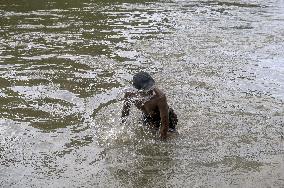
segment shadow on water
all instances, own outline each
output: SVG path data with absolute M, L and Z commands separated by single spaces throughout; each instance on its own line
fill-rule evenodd
M 128 43 L 132 43 L 137 39 L 146 37 L 155 38 L 155 34 L 162 34 L 167 32 L 165 27 L 166 15 L 157 14 L 160 10 L 139 8 L 129 10 L 126 1 L 122 5 L 120 2 L 112 3 L 104 2 L 103 4 L 91 3 L 85 3 L 81 1 L 66 1 L 50 3 L 51 2 L 41 3 L 42 8 L 34 9 L 29 7 L 38 6 L 37 3 L 30 3 L 16 1 L 10 5 L 15 6 L 17 11 L 10 10 L 9 6 L 5 5 L 2 18 L 1 19 L 1 31 L 4 35 L 5 41 L 2 48 L 2 55 L 7 58 L 18 61 L 25 59 L 29 60 L 47 58 L 54 56 L 69 54 L 74 56 L 85 55 L 97 56 L 103 55 L 118 61 L 132 60 L 133 58 L 126 57 L 121 56 L 123 51 L 136 54 L 127 48 Z M 25 19 L 17 19 L 23 17 Z M 148 27 L 149 23 L 152 26 Z

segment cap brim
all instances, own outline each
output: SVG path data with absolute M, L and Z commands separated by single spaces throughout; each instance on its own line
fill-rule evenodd
M 153 86 L 155 82 L 151 80 L 152 81 L 150 81 L 146 83 L 145 84 L 143 88 L 143 90 L 148 90 Z

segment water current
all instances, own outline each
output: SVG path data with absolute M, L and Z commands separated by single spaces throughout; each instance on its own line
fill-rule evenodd
M 0 0 L 0 187 L 261 187 L 284 187 L 284 0 L 278 0 L 122 0 Z M 175 109 L 179 119 L 177 127 L 179 134 L 171 136 L 165 141 L 161 141 L 157 135 L 142 125 L 140 119 L 140 112 L 133 107 L 125 125 L 120 123 L 122 89 L 131 86 L 132 75 L 140 71 L 147 71 L 155 78 L 158 87 L 166 93 L 169 105 Z

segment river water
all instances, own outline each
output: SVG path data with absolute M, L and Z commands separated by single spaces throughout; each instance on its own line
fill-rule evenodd
M 115 1 L 105 0 L 10 0 L 0 2 L 0 181 L 0 187 L 284 187 L 284 5 L 284 0 L 162 0 L 158 1 L 120 0 Z M 169 103 L 175 110 L 179 117 L 178 130 L 179 134 L 171 136 L 167 141 L 161 141 L 156 134 L 141 125 L 140 112 L 133 108 L 126 124 L 120 124 L 122 90 L 129 87 L 133 74 L 141 70 L 148 71 L 155 79 L 159 88 L 165 91 Z

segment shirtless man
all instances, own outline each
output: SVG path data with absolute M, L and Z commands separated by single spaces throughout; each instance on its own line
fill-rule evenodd
M 133 76 L 133 86 L 138 90 L 135 92 L 126 92 L 124 98 L 124 103 L 122 113 L 122 120 L 124 123 L 126 116 L 129 115 L 131 104 L 134 104 L 137 108 L 141 110 L 143 114 L 143 123 L 153 128 L 160 129 L 160 135 L 162 139 L 166 139 L 168 131 L 175 132 L 175 127 L 177 123 L 177 117 L 173 110 L 168 107 L 167 100 L 165 95 L 162 91 L 155 87 L 155 82 L 153 78 L 149 74 L 145 72 L 140 72 Z

